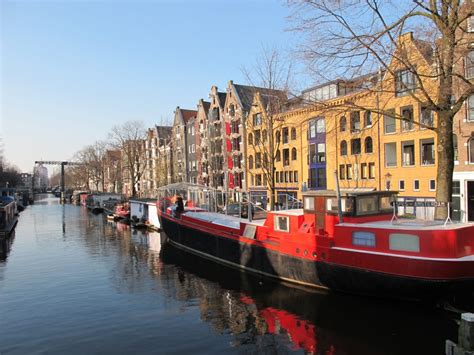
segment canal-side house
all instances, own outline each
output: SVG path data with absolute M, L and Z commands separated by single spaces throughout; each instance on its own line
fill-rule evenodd
M 210 107 L 210 102 L 205 101 L 202 99 L 200 99 L 197 106 L 197 113 L 195 129 L 196 129 L 196 134 L 199 135 L 196 145 L 197 174 L 197 183 L 205 186 L 209 186 L 209 148 L 208 125 L 208 115 Z
M 194 184 L 197 184 L 198 180 L 198 170 L 197 166 L 198 160 L 198 149 L 197 149 L 200 144 L 200 138 L 198 130 L 196 129 L 197 123 L 197 111 L 196 114 L 188 118 L 186 122 L 186 133 L 187 167 L 187 182 Z
M 114 193 L 122 193 L 122 155 L 120 150 L 116 150 L 108 149 L 105 154 L 105 161 L 104 184 L 104 191 Z
M 474 95 L 471 95 L 466 101 L 461 109 L 456 116 L 453 129 L 453 139 L 455 146 L 455 162 L 453 178 L 453 191 L 452 195 L 453 213 L 453 218 L 468 222 L 474 222 Z M 472 47 L 474 40 L 474 17 L 471 16 L 465 21 L 459 34 L 462 39 L 465 49 L 458 54 L 462 60 L 457 61 L 456 68 L 459 72 L 464 74 L 464 78 L 472 82 L 474 79 L 474 51 Z M 458 90 L 453 95 L 457 98 L 466 87 L 466 83 L 458 79 L 457 86 Z M 467 8 L 462 8 L 464 14 Z
M 173 165 L 173 183 L 178 182 L 188 182 L 188 177 L 189 165 L 188 167 L 187 124 L 188 120 L 196 116 L 197 112 L 193 110 L 182 109 L 178 106 L 174 113 L 174 117 L 172 135 Z
M 172 126 L 156 126 L 157 137 L 157 141 L 156 176 L 156 182 L 157 188 L 172 183 L 173 169 L 173 156 L 171 147 L 172 147 L 171 137 L 172 137 Z
M 146 163 L 145 150 L 145 139 L 136 139 L 132 140 L 128 140 L 124 143 L 121 154 L 122 192 L 125 196 L 132 196 L 135 189 L 135 196 L 140 196 L 143 192 L 142 186 L 143 184 L 143 174 L 145 170 Z
M 156 184 L 157 162 L 157 134 L 156 127 L 147 129 L 147 132 L 145 142 L 145 154 L 146 160 L 145 170 L 143 176 L 143 196 L 150 197 L 155 193 L 157 188 Z
M 210 97 L 210 104 L 208 116 L 208 139 L 209 145 L 208 149 L 209 163 L 209 182 L 212 187 L 220 190 L 224 189 L 225 176 L 227 172 L 227 164 L 224 164 L 225 153 L 223 123 L 223 112 L 226 99 L 226 93 L 219 92 L 217 86 L 212 86 L 209 97 Z

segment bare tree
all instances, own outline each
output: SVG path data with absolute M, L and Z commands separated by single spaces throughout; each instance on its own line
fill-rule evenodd
M 257 58 L 255 64 L 250 68 L 243 68 L 243 72 L 250 85 L 255 86 L 259 88 L 254 96 L 252 107 L 245 123 L 246 131 L 250 133 L 247 137 L 247 144 L 255 153 L 255 167 L 261 171 L 263 175 L 263 182 L 271 192 L 270 201 L 272 211 L 275 205 L 275 161 L 280 153 L 281 137 L 281 131 L 284 123 L 280 115 L 282 107 L 288 96 L 292 77 L 292 68 L 291 63 L 283 58 L 281 52 L 275 48 L 267 48 L 263 47 L 260 57 Z
M 473 15 L 473 0 L 415 0 L 404 2 L 397 2 L 377 0 L 288 0 L 295 10 L 293 18 L 296 24 L 294 29 L 306 36 L 304 46 L 302 51 L 319 77 L 326 79 L 344 76 L 353 77 L 370 72 L 379 71 L 384 77 L 384 81 L 368 90 L 397 95 L 403 92 L 428 109 L 436 113 L 436 124 L 424 127 L 432 130 L 437 138 L 437 180 L 436 201 L 444 203 L 451 201 L 454 162 L 453 125 L 455 116 L 469 96 L 474 94 L 474 87 L 466 73 L 463 61 L 470 50 L 467 46 L 473 39 L 467 28 L 468 19 Z M 415 42 L 427 65 L 420 65 L 420 58 L 414 54 L 409 42 L 399 41 L 407 31 L 415 31 L 421 40 Z M 447 208 L 437 208 L 435 217 L 439 219 L 447 216 Z M 396 119 L 407 121 L 404 116 L 393 114 Z
M 146 138 L 146 131 L 142 122 L 136 121 L 130 121 L 113 128 L 110 134 L 111 144 L 114 148 L 122 152 L 122 168 L 125 175 L 124 182 L 130 184 L 130 187 L 132 196 L 136 196 L 139 191 L 139 186 L 145 167 L 145 156 L 144 141 Z

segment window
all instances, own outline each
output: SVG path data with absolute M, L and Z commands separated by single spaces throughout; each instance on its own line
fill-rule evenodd
M 352 233 L 352 244 L 356 246 L 375 247 L 376 245 L 375 238 L 375 234 L 371 232 L 360 231 L 356 231 Z
M 396 143 L 386 143 L 385 146 L 385 166 L 388 167 L 396 167 L 397 165 L 397 160 Z
M 255 168 L 261 168 L 261 153 L 256 153 L 255 164 Z
M 258 113 L 253 115 L 253 124 L 254 126 L 258 126 L 261 125 L 262 121 L 262 118 L 261 113 Z
M 263 143 L 265 143 L 267 139 L 267 130 L 264 129 L 262 132 L 261 138 Z
M 276 162 L 280 162 L 281 160 L 281 154 L 280 150 L 277 150 L 275 156 L 275 158 Z
M 318 143 L 317 146 L 317 162 L 320 163 L 324 163 L 325 161 L 325 143 Z
M 296 128 L 292 128 L 291 131 L 291 140 L 296 140 Z
M 474 77 L 474 51 L 470 51 L 466 57 L 465 60 L 466 78 L 469 79 Z
M 422 125 L 424 126 L 420 127 L 423 129 L 429 127 L 434 127 L 434 116 L 433 111 L 430 110 L 424 107 L 422 107 L 420 113 L 420 120 Z
M 283 144 L 288 144 L 289 142 L 289 131 L 288 127 L 284 127 L 283 130 Z
M 316 138 L 316 124 L 315 120 L 311 120 L 310 122 L 309 120 L 308 137 L 309 139 L 313 139 Z
M 261 174 L 257 174 L 255 177 L 255 182 L 256 184 L 254 185 L 258 186 L 262 186 L 262 178 Z
M 431 191 L 435 191 L 436 189 L 436 180 L 432 179 L 430 179 L 429 182 L 429 190 Z
M 367 163 L 361 163 L 361 179 L 367 179 L 368 174 L 366 173 L 368 173 L 367 168 Z
M 321 118 L 316 121 L 316 132 L 319 133 L 324 133 L 325 131 L 325 120 Z
M 261 133 L 260 130 L 257 130 L 254 132 L 255 136 L 254 144 L 256 145 L 260 144 L 261 137 Z
M 304 197 L 304 209 L 307 210 L 314 210 L 315 207 L 314 202 L 314 197 Z
M 458 142 L 456 134 L 453 134 L 453 145 L 454 157 L 454 161 L 458 161 Z
M 248 136 L 248 144 L 253 145 L 253 137 L 252 133 L 249 133 Z
M 356 112 L 351 112 L 350 117 L 351 132 L 356 132 L 360 131 L 360 112 L 358 111 L 354 111 Z
M 280 144 L 281 139 L 281 135 L 280 131 L 277 131 L 275 134 L 275 140 L 276 144 Z
M 361 152 L 361 141 L 358 137 L 357 139 L 352 139 L 351 142 L 351 154 L 353 155 L 362 153 Z
M 289 227 L 289 217 L 285 216 L 275 216 L 274 219 L 274 226 L 275 231 L 288 232 L 289 232 L 290 228 Z
M 345 165 L 339 165 L 339 179 L 341 180 L 345 180 Z
M 249 163 L 249 169 L 253 169 L 253 157 L 251 154 L 248 159 Z
M 346 117 L 344 116 L 340 118 L 340 130 L 341 132 L 345 132 L 346 131 L 347 121 Z
M 311 168 L 309 172 L 309 187 L 313 188 L 317 187 L 317 173 L 316 168 Z
M 346 167 L 346 179 L 348 180 L 352 180 L 352 166 L 351 164 L 347 164 Z
M 232 104 L 230 104 L 229 109 L 229 113 L 232 118 L 235 114 L 235 106 Z
M 324 168 L 318 168 L 317 171 L 317 187 L 321 188 L 325 188 L 326 186 L 326 169 Z
M 294 171 L 294 182 L 297 183 L 298 181 L 298 171 Z
M 414 157 L 415 159 L 415 150 L 414 141 L 405 141 L 407 142 L 402 142 L 402 165 L 405 166 L 414 166 L 415 164 Z
M 421 165 L 434 165 L 435 163 L 435 157 L 434 140 L 432 139 L 428 139 L 424 140 L 421 140 Z
M 378 197 L 376 196 L 368 196 L 364 197 L 360 197 L 356 200 L 357 206 L 357 214 L 360 215 L 373 213 L 378 211 Z
M 285 171 L 284 174 L 284 182 L 287 183 L 288 181 L 288 171 Z
M 365 111 L 364 116 L 364 127 L 368 127 L 372 126 L 372 112 L 370 111 Z
M 396 131 L 396 121 L 394 117 L 395 113 L 395 111 L 393 110 L 388 110 L 384 115 L 384 133 L 386 134 L 395 133 Z
M 364 144 L 365 148 L 365 153 L 373 153 L 373 142 L 371 137 L 367 137 L 365 140 Z
M 405 131 L 413 130 L 414 126 L 414 121 L 413 108 L 412 106 L 409 106 L 401 108 L 402 124 L 402 130 Z
M 399 187 L 398 187 L 400 191 L 404 191 L 405 189 L 405 181 L 403 180 L 399 180 Z
M 310 144 L 309 147 L 309 163 L 312 164 L 317 163 L 316 148 L 316 144 Z
M 343 140 L 342 142 L 341 140 L 340 147 L 340 152 L 341 156 L 346 156 L 347 154 L 347 142 Z
M 286 166 L 290 164 L 290 154 L 289 149 L 283 149 L 283 165 Z
M 408 70 L 401 70 L 395 73 L 396 96 L 402 96 L 414 90 L 416 86 L 415 83 L 415 77 L 413 73 Z
M 370 164 L 369 162 L 369 179 L 375 179 L 375 163 L 371 162 Z
M 453 180 L 452 185 L 452 194 L 455 195 L 460 195 L 460 181 L 458 180 Z
M 474 121 L 474 95 L 470 95 L 467 101 L 467 120 L 470 121 Z
M 297 152 L 296 148 L 292 148 L 292 160 L 297 160 Z
M 406 234 L 400 233 L 391 233 L 389 236 L 389 249 L 392 250 L 401 251 L 418 252 L 420 251 L 419 238 L 417 235 Z
M 281 182 L 279 180 L 279 172 L 275 172 L 275 182 L 277 183 Z
M 413 190 L 415 191 L 419 191 L 420 187 L 420 183 L 418 179 L 415 179 L 413 183 Z
M 289 182 L 292 183 L 293 181 L 293 171 L 289 171 Z

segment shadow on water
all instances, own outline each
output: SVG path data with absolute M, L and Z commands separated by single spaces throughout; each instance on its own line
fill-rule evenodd
M 177 265 L 176 294 L 199 298 L 201 319 L 210 323 L 217 332 L 230 332 L 234 337 L 234 345 L 261 351 L 279 350 L 275 340 L 281 336 L 291 342 L 291 349 L 324 354 L 443 354 L 445 338 L 456 339 L 457 325 L 446 312 L 417 304 L 351 296 L 328 292 L 318 292 L 299 289 L 223 267 L 205 259 L 181 251 L 166 242 L 162 247 L 160 256 L 163 263 Z
M 7 259 L 12 247 L 15 237 L 15 230 L 13 230 L 9 237 L 4 238 L 0 238 L 0 262 L 5 262 Z

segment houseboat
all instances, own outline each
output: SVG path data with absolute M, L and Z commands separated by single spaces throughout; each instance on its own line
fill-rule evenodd
M 134 227 L 143 228 L 149 228 L 155 230 L 160 230 L 160 224 L 158 216 L 156 199 L 144 198 L 136 199 L 129 199 L 130 212 L 130 216 L 131 222 Z
M 311 191 L 303 194 L 303 209 L 273 211 L 268 213 L 265 219 L 253 221 L 206 211 L 198 207 L 186 207 L 178 214 L 165 198 L 160 199 L 159 213 L 162 227 L 170 242 L 177 247 L 209 259 L 250 272 L 310 287 L 319 287 L 353 293 L 408 299 L 442 299 L 461 294 L 466 294 L 474 291 L 474 224 L 458 223 L 448 223 L 437 221 L 403 220 L 396 217 L 395 209 L 396 193 L 388 191 L 371 191 L 365 192 L 343 191 L 337 199 L 335 191 Z
M 17 210 L 16 201 L 13 197 L 9 196 L 0 196 L 0 238 L 4 238 L 10 236 L 16 225 L 18 221 L 18 214 Z

